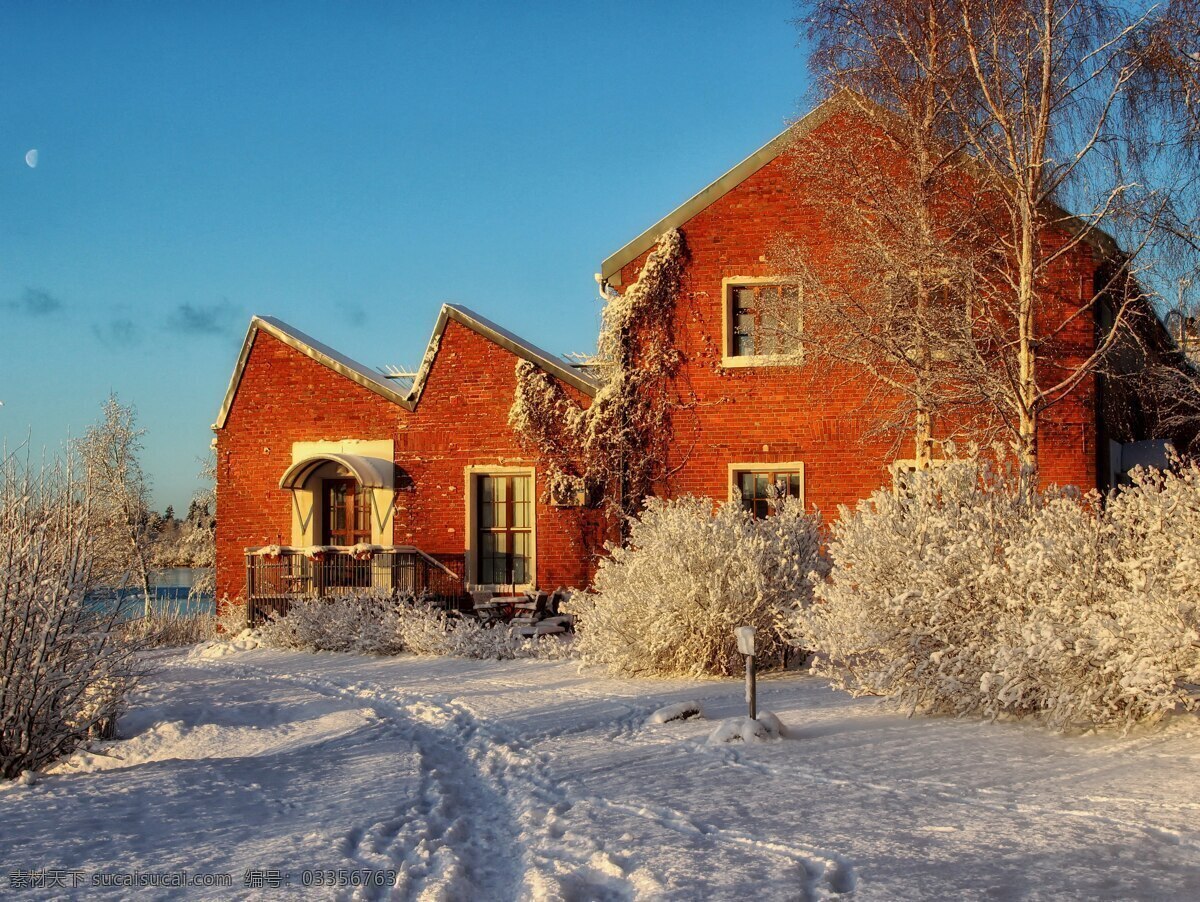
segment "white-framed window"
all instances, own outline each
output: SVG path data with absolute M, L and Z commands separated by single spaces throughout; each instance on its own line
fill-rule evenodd
M 787 496 L 798 498 L 803 504 L 805 491 L 804 466 L 801 461 L 772 463 L 732 463 L 728 467 L 731 498 L 741 503 L 744 509 L 759 517 L 769 516 L 772 509 L 772 500 L 778 497 Z
M 750 366 L 793 362 L 801 350 L 798 340 L 801 324 L 800 285 L 778 277 L 725 277 L 722 282 L 723 336 L 724 345 L 722 359 L 723 366 Z
M 521 590 L 533 588 L 536 583 L 536 510 L 534 469 L 529 467 L 468 466 L 465 471 L 466 505 L 466 555 L 467 583 L 484 588 Z

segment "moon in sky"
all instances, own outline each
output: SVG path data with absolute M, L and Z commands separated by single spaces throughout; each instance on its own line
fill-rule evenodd
M 35 147 L 26 152 L 24 159 L 27 165 L 31 168 L 37 168 L 39 153 Z

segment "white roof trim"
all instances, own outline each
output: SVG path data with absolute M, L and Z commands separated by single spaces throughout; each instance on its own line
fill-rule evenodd
M 802 138 L 839 111 L 849 109 L 871 115 L 887 116 L 892 114 L 879 104 L 844 88 L 816 106 L 811 111 L 605 260 L 601 264 L 600 278 L 616 286 L 621 285 L 620 272 L 625 266 L 653 247 L 663 233 L 683 225 L 783 153 L 790 144 Z M 1054 205 L 1049 205 L 1066 229 L 1085 233 L 1084 240 L 1104 257 L 1120 252 L 1115 240 L 1100 228 L 1090 228 L 1079 218 Z
M 452 319 L 515 355 L 531 362 L 590 397 L 594 397 L 599 387 L 597 382 L 574 368 L 569 362 L 534 345 L 467 308 L 458 305 L 444 304 L 440 311 L 420 369 L 409 392 L 402 393 L 382 375 L 325 345 L 282 321 L 270 316 L 253 316 L 213 429 L 218 430 L 224 428 L 257 334 L 261 330 L 308 357 L 410 411 L 415 411 L 447 325 Z
M 566 360 L 540 348 L 464 306 L 452 304 L 443 304 L 427 352 L 427 360 L 416 377 L 410 397 L 415 402 L 419 399 L 428 371 L 430 351 L 436 354 L 436 346 L 448 322 L 452 320 L 463 325 L 517 356 L 531 362 L 590 397 L 594 396 L 599 388 L 599 383 L 576 369 Z
M 320 453 L 306 458 L 291 465 L 282 476 L 279 484 L 281 489 L 291 489 L 302 488 L 313 471 L 326 462 L 335 462 L 347 468 L 354 476 L 359 485 L 365 488 L 390 488 L 393 484 L 394 462 L 366 456 L 337 453 Z
M 846 93 L 839 93 L 816 107 L 655 224 L 603 261 L 600 274 L 602 279 L 619 286 L 621 269 L 654 245 L 663 233 L 679 227 L 725 195 L 780 155 L 791 143 L 811 131 L 848 103 Z

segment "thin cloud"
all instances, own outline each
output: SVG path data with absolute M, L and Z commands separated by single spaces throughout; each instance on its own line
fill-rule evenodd
M 227 335 L 231 333 L 233 325 L 238 316 L 238 309 L 225 300 L 209 305 L 184 304 L 177 306 L 168 318 L 167 325 L 170 330 L 186 335 L 204 336 Z
M 61 300 L 44 289 L 27 287 L 18 299 L 10 301 L 4 304 L 4 308 L 23 315 L 33 317 L 41 317 L 53 315 L 63 309 L 64 305 Z
M 358 327 L 363 326 L 367 323 L 368 317 L 366 309 L 357 303 L 350 303 L 345 307 L 344 311 L 347 318 L 351 325 Z
M 92 326 L 92 331 L 95 336 L 106 345 L 127 347 L 139 343 L 141 339 L 141 332 L 137 322 L 127 317 L 117 317 L 102 324 L 96 324 Z

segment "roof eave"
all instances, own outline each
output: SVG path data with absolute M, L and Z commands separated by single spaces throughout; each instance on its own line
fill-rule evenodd
M 253 316 L 217 418 L 212 427 L 214 431 L 224 429 L 258 331 L 264 331 L 288 346 L 343 376 L 411 412 L 415 410 L 440 346 L 440 341 L 448 323 L 452 320 L 461 324 L 518 357 L 528 360 L 589 397 L 594 397 L 599 388 L 597 383 L 574 370 L 568 362 L 537 347 L 467 308 L 446 303 L 441 308 L 423 358 L 422 366 L 409 391 L 403 394 L 370 376 L 366 368 L 272 317 Z
M 776 158 L 792 143 L 815 129 L 843 107 L 849 98 L 843 91 L 820 104 L 656 223 L 602 262 L 600 274 L 602 279 L 614 285 L 620 285 L 620 271 L 652 246 L 664 232 L 681 226 L 725 195 Z

